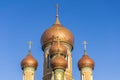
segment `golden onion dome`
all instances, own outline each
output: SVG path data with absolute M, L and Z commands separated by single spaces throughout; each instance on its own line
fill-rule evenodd
M 87 55 L 83 55 L 83 57 L 79 60 L 78 65 L 78 66 L 81 71 L 81 68 L 86 67 L 92 67 L 90 68 L 94 69 L 94 61 Z
M 66 60 L 64 60 L 66 59 L 61 56 L 56 56 L 55 58 L 51 59 L 51 63 L 50 61 L 51 65 L 51 67 L 54 69 L 61 69 L 65 70 L 68 64 Z
M 55 42 L 55 44 L 54 42 L 49 51 L 50 52 L 50 56 L 55 56 L 53 55 L 59 54 L 65 56 L 67 55 L 67 50 L 65 46 L 59 42 Z
M 36 69 L 38 65 L 38 64 L 37 60 L 33 57 L 31 53 L 30 53 L 22 60 L 21 65 L 22 69 L 26 67 L 34 67 Z
M 72 34 L 67 28 L 63 27 L 59 21 L 58 16 L 57 14 L 56 16 L 56 20 L 54 24 L 53 23 L 52 27 L 48 28 L 42 35 L 41 40 L 42 48 L 44 51 L 45 45 L 47 45 L 49 43 L 53 42 L 51 41 L 56 41 L 56 38 L 59 37 L 61 42 L 64 42 L 69 44 L 73 47 L 74 42 L 74 38 Z

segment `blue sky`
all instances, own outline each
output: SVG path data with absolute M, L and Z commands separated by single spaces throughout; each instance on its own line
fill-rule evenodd
M 58 3 L 59 5 L 59 17 L 62 24 L 72 32 L 75 38 L 75 40 L 74 49 L 72 53 L 73 61 L 73 76 L 75 80 L 80 80 L 80 73 L 77 66 L 78 60 L 82 57 L 83 53 L 83 47 L 82 42 L 86 39 L 88 43 L 87 48 L 87 52 L 90 57 L 95 60 L 94 79 L 95 80 L 116 80 L 120 79 L 119 73 L 120 71 L 120 17 L 120 1 L 118 0 L 1 0 L 0 3 L 0 38 L 1 36 L 0 43 L 0 71 L 1 77 L 0 75 L 0 80 L 22 80 L 22 72 L 20 64 L 21 60 L 26 56 L 28 51 L 28 47 L 27 43 L 30 39 L 33 42 L 32 53 L 34 57 L 38 60 L 39 64 L 38 68 L 36 72 L 36 80 L 41 80 L 43 75 L 43 53 L 41 49 L 40 38 L 43 32 L 53 24 L 55 20 L 55 15 L 56 11 L 55 8 L 55 4 Z

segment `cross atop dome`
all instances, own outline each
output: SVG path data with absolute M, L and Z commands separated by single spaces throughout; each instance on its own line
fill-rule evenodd
M 54 24 L 60 24 L 60 22 L 58 16 L 58 12 L 59 8 L 57 3 L 56 6 L 56 20 Z
M 74 37 L 70 31 L 71 30 L 69 30 L 63 26 L 62 25 L 59 20 L 58 13 L 58 5 L 57 3 L 55 7 L 56 11 L 56 19 L 53 25 L 49 28 L 45 30 L 41 37 L 41 42 L 43 51 L 44 51 L 46 47 L 47 47 L 49 43 L 53 43 L 52 44 L 56 41 L 58 40 L 55 38 L 59 37 L 60 41 L 61 42 L 65 43 L 69 45 L 70 45 L 72 51 L 74 42 Z
M 56 5 L 56 16 L 58 16 L 58 11 L 59 7 L 57 3 Z
M 88 41 L 84 41 L 83 43 L 84 47 L 84 50 L 86 50 L 86 47 L 88 43 L 86 42 Z
M 29 46 L 28 51 L 31 52 L 32 45 L 32 41 L 29 41 L 28 44 Z
M 84 47 L 84 53 L 86 56 L 86 47 L 88 43 L 86 42 L 88 41 L 84 41 L 83 43 Z

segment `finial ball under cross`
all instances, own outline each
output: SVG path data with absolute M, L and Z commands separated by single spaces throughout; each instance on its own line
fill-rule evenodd
M 84 41 L 83 44 L 84 46 L 84 50 L 86 50 L 86 45 L 88 44 L 87 41 Z
M 28 50 L 31 51 L 32 45 L 32 41 L 29 41 L 28 43 L 29 47 Z

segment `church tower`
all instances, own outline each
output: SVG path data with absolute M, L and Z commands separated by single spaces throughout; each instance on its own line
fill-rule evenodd
M 85 40 L 83 44 L 84 44 L 84 54 L 81 59 L 80 59 L 78 63 L 78 67 L 81 72 L 81 80 L 93 80 L 93 74 L 92 70 L 94 69 L 94 61 L 87 55 L 86 48 L 87 42 Z
M 74 38 L 72 34 L 67 28 L 63 27 L 59 20 L 58 15 L 58 5 L 56 5 L 56 20 L 54 24 L 43 33 L 41 39 L 42 49 L 44 52 L 44 64 L 43 68 L 44 66 L 43 74 L 44 72 L 43 76 L 43 80 L 54 80 L 55 76 L 55 73 L 58 73 L 59 70 L 61 72 L 62 70 L 62 74 L 61 74 L 62 76 L 64 72 L 64 80 L 71 80 L 73 79 L 72 74 L 72 58 L 71 54 L 72 56 L 71 51 L 73 50 Z M 59 44 L 64 46 L 66 50 L 66 54 L 65 57 L 63 56 L 58 55 L 59 51 L 58 52 L 57 51 L 55 55 L 56 55 L 55 57 L 51 57 L 50 48 L 55 44 L 57 44 L 56 41 L 57 43 L 59 38 Z M 53 62 L 58 60 L 58 59 L 62 61 L 64 63 L 62 64 L 58 67 L 58 64 L 55 62 Z M 63 67 L 64 65 L 64 68 L 59 68 L 62 67 Z M 60 62 L 61 63 L 59 60 L 58 63 Z M 58 49 L 60 49 L 59 47 Z M 66 62 L 67 60 L 67 64 Z M 56 65 L 53 65 L 55 64 L 56 64 Z M 57 65 L 57 69 L 56 66 Z M 53 60 L 54 59 L 56 60 Z
M 28 55 L 23 59 L 21 63 L 21 67 L 23 71 L 23 80 L 34 80 L 35 74 L 35 70 L 37 69 L 38 63 L 36 59 L 32 56 L 31 52 L 31 48 L 32 42 L 29 42 L 29 46 Z
M 66 57 L 67 55 L 67 50 L 65 46 L 59 42 L 59 37 L 57 42 L 54 42 L 49 51 L 51 60 L 50 62 L 51 64 L 51 68 L 53 69 L 54 75 L 54 80 L 64 80 L 64 73 L 66 69 L 68 64 L 67 63 Z

